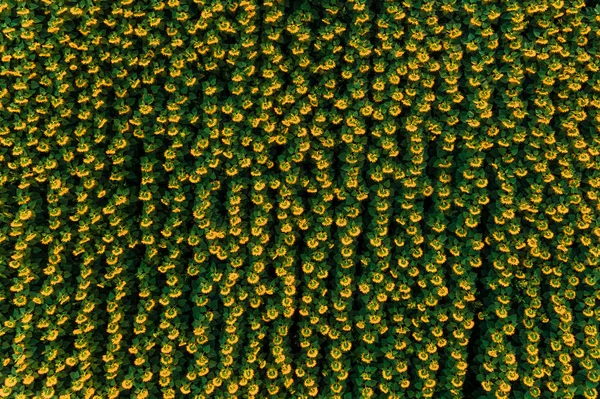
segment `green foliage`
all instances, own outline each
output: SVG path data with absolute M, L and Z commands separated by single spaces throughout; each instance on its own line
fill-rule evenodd
M 597 398 L 600 350 L 598 328 L 600 140 L 599 10 L 579 1 L 452 1 L 280 0 L 0 1 L 0 397 L 11 398 L 383 398 Z

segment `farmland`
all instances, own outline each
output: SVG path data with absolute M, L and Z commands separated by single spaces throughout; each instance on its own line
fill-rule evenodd
M 17 399 L 192 398 L 391 398 L 598 398 L 599 373 L 600 233 L 598 191 L 600 187 L 600 10 L 580 1 L 506 1 L 226 0 L 0 1 L 0 397 Z

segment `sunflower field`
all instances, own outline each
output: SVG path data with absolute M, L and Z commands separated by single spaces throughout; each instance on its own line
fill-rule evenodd
M 0 0 L 0 397 L 15 399 L 102 399 L 439 398 L 597 398 L 600 373 L 600 7 L 587 0 Z

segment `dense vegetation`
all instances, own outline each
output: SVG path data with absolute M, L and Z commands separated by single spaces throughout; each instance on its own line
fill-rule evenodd
M 0 0 L 0 397 L 18 399 L 65 398 L 596 398 L 600 374 L 599 311 L 600 63 L 600 11 L 579 0 L 347 0 L 214 0 L 30 1 Z

